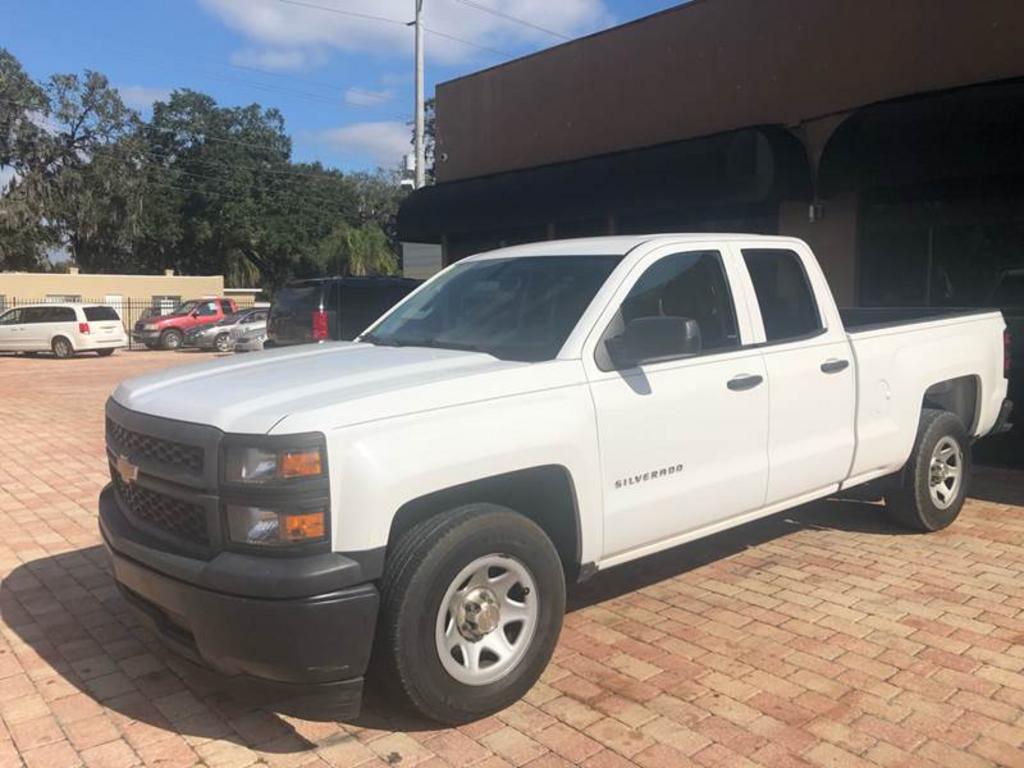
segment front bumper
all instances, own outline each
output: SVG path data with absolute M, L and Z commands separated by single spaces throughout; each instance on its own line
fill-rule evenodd
M 132 331 L 132 339 L 137 342 L 142 343 L 154 343 L 159 341 L 161 333 L 161 330 L 140 330 L 136 329 Z
M 214 590 L 174 577 L 151 566 L 155 563 L 190 560 L 188 564 L 175 563 L 179 572 L 193 571 L 215 581 L 249 587 L 259 584 L 291 561 L 296 569 L 309 569 L 306 558 L 274 558 L 223 553 L 206 562 L 147 549 L 133 537 L 131 525 L 121 511 L 110 485 L 99 495 L 100 530 L 112 558 L 115 579 L 130 606 L 170 649 L 201 665 L 246 684 L 255 683 L 287 697 L 315 692 L 329 692 L 337 717 L 358 715 L 363 676 L 368 665 L 379 601 L 377 589 L 370 582 L 320 593 L 324 580 L 323 567 L 314 567 L 308 579 L 312 591 L 308 595 L 294 596 L 295 582 L 289 583 L 285 598 L 271 594 L 261 597 Z M 142 562 L 150 551 L 154 563 Z M 281 580 L 275 577 L 271 580 L 280 587 Z

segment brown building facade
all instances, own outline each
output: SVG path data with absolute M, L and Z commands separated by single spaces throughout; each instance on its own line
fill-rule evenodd
M 400 211 L 399 234 L 402 241 L 441 244 L 446 263 L 488 247 L 555 237 L 667 231 L 746 231 L 801 235 L 817 250 L 841 304 L 983 304 L 999 274 L 1024 263 L 1024 2 L 1012 0 L 694 0 L 688 4 L 438 86 L 436 185 L 411 194 Z

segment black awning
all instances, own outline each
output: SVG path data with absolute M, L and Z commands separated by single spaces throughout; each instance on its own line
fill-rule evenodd
M 710 208 L 791 199 L 809 199 L 810 176 L 806 155 L 800 142 L 785 130 L 769 126 L 578 160 L 571 162 L 426 187 L 413 193 L 403 202 L 398 215 L 399 239 L 414 242 L 440 242 L 442 235 L 518 229 L 609 214 L 622 215 L 637 211 L 682 208 Z
M 839 126 L 825 148 L 820 162 L 819 195 L 825 198 L 844 191 L 908 186 L 946 180 L 994 177 L 1024 174 L 1024 79 L 981 85 L 881 103 L 858 110 Z

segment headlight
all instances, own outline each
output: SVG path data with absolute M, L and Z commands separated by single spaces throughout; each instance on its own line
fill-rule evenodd
M 321 447 L 286 449 L 238 446 L 227 448 L 225 455 L 225 481 L 233 483 L 269 483 L 294 479 L 316 477 L 323 475 L 324 462 Z
M 296 545 L 323 541 L 326 536 L 326 511 L 316 511 L 288 512 L 259 507 L 228 504 L 226 510 L 229 537 L 233 542 L 246 545 L 271 547 Z

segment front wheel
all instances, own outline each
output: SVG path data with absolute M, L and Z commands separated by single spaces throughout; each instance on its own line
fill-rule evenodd
M 230 347 L 229 339 L 229 335 L 225 333 L 222 333 L 217 335 L 214 341 L 214 345 L 217 352 L 228 352 Z
M 472 504 L 442 513 L 415 526 L 401 538 L 387 564 L 381 587 L 381 618 L 374 666 L 387 686 L 425 716 L 449 724 L 466 723 L 501 710 L 520 698 L 533 686 L 551 658 L 561 627 L 565 602 L 565 584 L 561 561 L 550 539 L 536 524 L 514 511 L 492 504 Z
M 963 424 L 957 416 L 949 412 L 933 409 L 923 409 L 917 436 L 912 454 L 906 465 L 900 486 L 886 493 L 886 505 L 892 519 L 901 526 L 920 532 L 931 532 L 945 528 L 957 518 L 965 501 L 971 466 L 970 439 Z
M 181 347 L 183 336 L 181 332 L 175 329 L 164 331 L 160 338 L 160 347 L 166 350 L 175 350 Z

